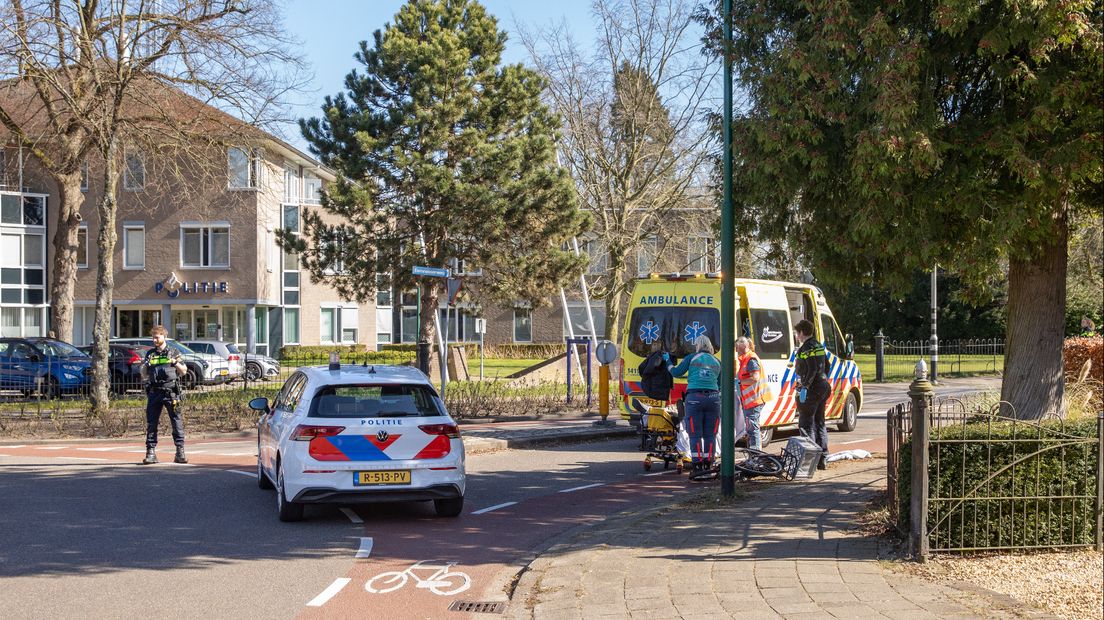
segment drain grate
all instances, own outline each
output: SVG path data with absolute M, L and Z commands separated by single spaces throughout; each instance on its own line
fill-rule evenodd
M 506 602 L 486 602 L 464 601 L 455 601 L 447 608 L 451 611 L 474 613 L 478 613 L 501 614 L 505 612 L 507 604 Z

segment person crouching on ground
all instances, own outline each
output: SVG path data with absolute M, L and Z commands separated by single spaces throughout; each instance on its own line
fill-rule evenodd
M 678 366 L 667 365 L 673 377 L 688 376 L 688 388 L 684 397 L 687 425 L 694 471 L 710 469 L 715 447 L 715 439 L 720 416 L 720 401 L 719 386 L 720 364 L 714 355 L 714 348 L 707 336 L 702 335 L 694 340 L 695 353 L 686 356 Z M 665 361 L 669 361 L 669 355 L 665 351 L 664 356 Z
M 755 450 L 761 450 L 760 415 L 766 403 L 773 399 L 763 372 L 761 362 L 754 350 L 754 345 L 748 337 L 739 337 L 736 342 L 736 349 L 738 357 L 738 370 L 737 375 L 739 383 L 740 405 L 745 417 L 749 448 Z
M 179 387 L 179 379 L 187 374 L 187 369 L 180 354 L 166 344 L 167 330 L 159 325 L 152 328 L 150 333 L 154 346 L 147 352 L 140 368 L 141 375 L 146 384 L 147 398 L 146 417 L 147 415 L 146 454 L 142 464 L 157 464 L 156 449 L 160 416 L 163 408 L 167 410 L 172 429 L 172 434 L 176 448 L 174 463 L 188 463 L 184 453 L 184 434 L 182 417 L 178 408 L 177 394 Z
M 825 418 L 825 407 L 831 391 L 827 376 L 829 365 L 825 347 L 814 338 L 815 328 L 809 320 L 801 320 L 794 327 L 796 339 L 800 346 L 796 354 L 795 371 L 799 380 L 798 396 L 799 430 L 802 435 L 819 446 L 822 452 L 817 469 L 827 469 L 828 442 Z

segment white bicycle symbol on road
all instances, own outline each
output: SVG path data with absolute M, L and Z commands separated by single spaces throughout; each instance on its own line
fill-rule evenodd
M 403 571 L 390 571 L 381 573 L 368 580 L 365 585 L 365 590 L 370 593 L 383 594 L 397 590 L 403 587 L 411 577 L 415 580 L 417 588 L 424 588 L 437 595 L 446 596 L 456 594 L 467 590 L 471 584 L 470 576 L 462 572 L 449 570 L 457 563 L 453 562 L 442 563 L 433 563 L 426 561 L 421 561 L 414 564 Z M 421 578 L 416 571 L 435 571 L 426 578 Z

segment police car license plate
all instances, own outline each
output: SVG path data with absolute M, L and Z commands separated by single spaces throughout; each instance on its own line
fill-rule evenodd
M 411 484 L 411 474 L 410 470 L 391 470 L 387 471 L 360 471 L 354 472 L 354 485 L 360 486 L 371 485 L 384 485 L 403 484 L 407 485 Z

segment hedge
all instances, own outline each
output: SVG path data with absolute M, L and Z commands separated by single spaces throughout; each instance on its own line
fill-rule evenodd
M 978 499 L 965 501 L 940 524 L 940 520 L 958 502 L 952 501 L 929 501 L 928 515 L 929 539 L 932 551 L 944 548 L 999 548 L 1033 546 L 1090 545 L 1094 543 L 1097 445 L 1089 442 L 1046 451 L 1000 474 L 974 494 Z M 1047 430 L 1075 437 L 1096 438 L 1097 430 L 1094 418 L 1066 423 L 1064 430 L 1059 421 L 1044 421 L 1043 442 L 1034 427 L 1017 422 L 1014 433 L 1011 422 L 993 423 L 991 431 L 984 421 L 933 431 L 931 439 L 994 439 L 988 443 L 952 443 L 932 444 L 929 449 L 929 498 L 962 497 L 999 469 L 1026 455 L 1055 444 L 1045 439 L 1061 436 Z M 910 520 L 911 439 L 901 446 L 899 465 L 899 528 L 908 532 Z M 1089 499 L 1067 500 L 1033 498 L 1060 495 L 1083 495 Z M 1004 498 L 1030 495 L 1032 499 L 984 499 L 990 497 Z
M 349 346 L 286 346 L 281 348 L 280 355 L 281 362 L 285 365 L 294 365 L 323 364 L 328 360 L 330 352 L 334 351 L 338 352 L 342 363 L 367 363 L 395 365 L 412 364 L 415 358 L 415 352 L 402 350 L 384 351 L 367 351 L 364 345 L 353 345 Z

